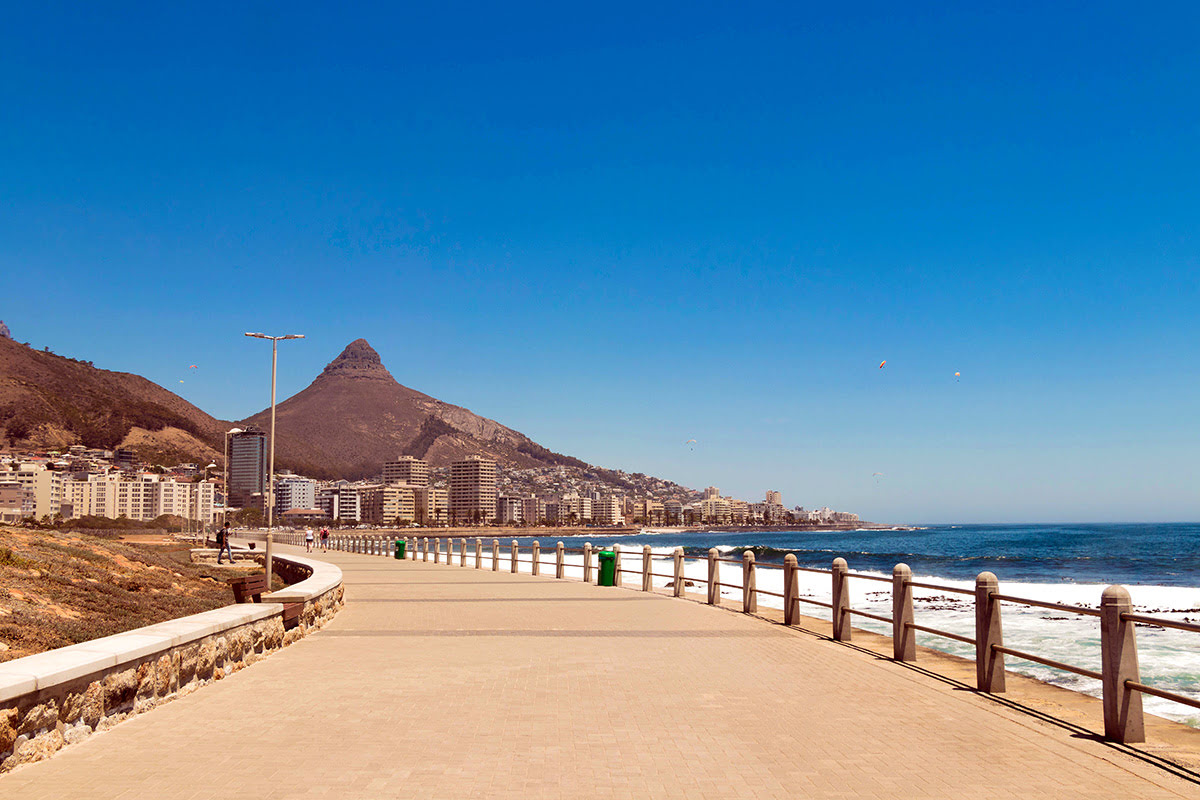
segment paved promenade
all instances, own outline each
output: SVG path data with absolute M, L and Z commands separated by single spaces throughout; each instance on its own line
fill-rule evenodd
M 920 798 L 995 797 L 1196 798 L 1200 786 L 1106 746 L 869 654 L 743 615 L 672 598 L 567 581 L 332 552 L 322 556 L 345 570 L 346 606 L 325 629 L 218 683 L 117 726 L 42 762 L 0 778 L 0 795 L 7 800 L 62 797 L 164 799 L 246 796 L 262 798 L 713 798 L 745 797 Z

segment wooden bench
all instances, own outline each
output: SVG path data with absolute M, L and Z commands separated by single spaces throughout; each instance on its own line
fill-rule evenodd
M 283 626 L 285 630 L 289 630 L 298 626 L 303 609 L 304 603 L 291 603 L 285 604 L 282 616 Z
M 233 591 L 236 603 L 243 603 L 252 601 L 258 603 L 262 602 L 261 595 L 267 591 L 267 586 L 265 572 L 227 580 Z

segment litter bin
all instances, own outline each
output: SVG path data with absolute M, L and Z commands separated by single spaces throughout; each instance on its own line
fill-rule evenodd
M 601 586 L 615 586 L 615 553 L 610 550 L 605 550 L 598 553 L 599 567 L 599 573 L 598 584 Z
M 406 542 L 402 539 L 395 539 L 395 559 L 400 560 L 404 560 L 406 553 Z

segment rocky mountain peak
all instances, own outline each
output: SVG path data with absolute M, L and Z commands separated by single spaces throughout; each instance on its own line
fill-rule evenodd
M 326 366 L 322 374 L 323 377 L 339 376 L 344 377 L 385 377 L 390 379 L 391 375 L 383 365 L 380 356 L 365 339 L 359 338 L 346 346 L 342 353 Z

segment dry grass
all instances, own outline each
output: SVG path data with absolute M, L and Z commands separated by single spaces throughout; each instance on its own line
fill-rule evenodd
M 229 568 L 190 563 L 189 545 L 170 542 L 154 544 L 88 536 L 84 534 L 0 528 L 0 662 L 231 604 L 232 594 L 224 579 L 256 571 L 254 567 Z

